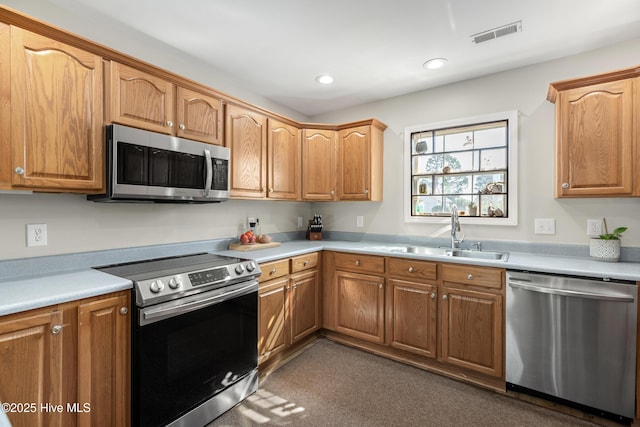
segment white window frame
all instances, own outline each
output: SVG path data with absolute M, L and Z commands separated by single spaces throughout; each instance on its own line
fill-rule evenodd
M 403 176 L 404 184 L 403 192 L 404 222 L 409 223 L 450 224 L 450 218 L 438 216 L 411 216 L 411 207 L 412 188 L 411 181 L 411 137 L 412 133 L 446 128 L 467 126 L 482 123 L 504 121 L 508 121 L 508 195 L 507 199 L 509 216 L 505 218 L 469 217 L 463 216 L 459 217 L 461 224 L 471 224 L 505 226 L 518 226 L 518 120 L 519 114 L 517 110 L 507 111 L 426 124 L 407 127 L 404 130 L 404 172 Z

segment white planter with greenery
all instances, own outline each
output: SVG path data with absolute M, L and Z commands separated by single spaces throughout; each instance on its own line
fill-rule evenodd
M 625 227 L 620 227 L 615 229 L 612 233 L 608 233 L 606 226 L 606 222 L 604 222 L 605 234 L 601 234 L 599 237 L 590 239 L 590 257 L 595 260 L 609 262 L 619 262 L 621 255 L 621 234 L 628 229 Z

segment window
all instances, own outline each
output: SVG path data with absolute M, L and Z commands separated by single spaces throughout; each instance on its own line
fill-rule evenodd
M 511 225 L 517 225 L 517 112 L 513 111 L 412 127 L 405 130 L 405 220 L 409 222 L 438 222 L 440 218 L 450 216 L 453 204 L 465 222 L 473 223 Z

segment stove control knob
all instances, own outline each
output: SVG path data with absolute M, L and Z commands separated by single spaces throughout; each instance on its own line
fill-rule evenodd
M 238 264 L 235 268 L 235 270 L 236 274 L 240 275 L 240 274 L 244 273 L 245 269 L 243 265 L 242 264 Z
M 248 262 L 246 266 L 246 270 L 249 272 L 253 272 L 255 270 L 255 266 L 253 262 Z
M 176 276 L 176 277 L 170 279 L 168 284 L 170 288 L 175 290 L 176 289 L 180 288 L 182 284 L 182 282 L 179 277 Z
M 150 285 L 150 289 L 152 293 L 157 293 L 161 292 L 164 288 L 164 283 L 160 280 L 156 280 L 158 281 L 153 281 Z

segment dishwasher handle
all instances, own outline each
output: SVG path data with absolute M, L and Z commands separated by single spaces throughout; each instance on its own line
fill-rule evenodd
M 555 295 L 580 298 L 618 302 L 633 303 L 635 300 L 633 296 L 626 295 L 599 293 L 578 291 L 567 289 L 552 288 L 541 286 L 531 283 L 511 278 L 509 280 L 509 286 L 513 288 L 517 288 L 530 291 Z

